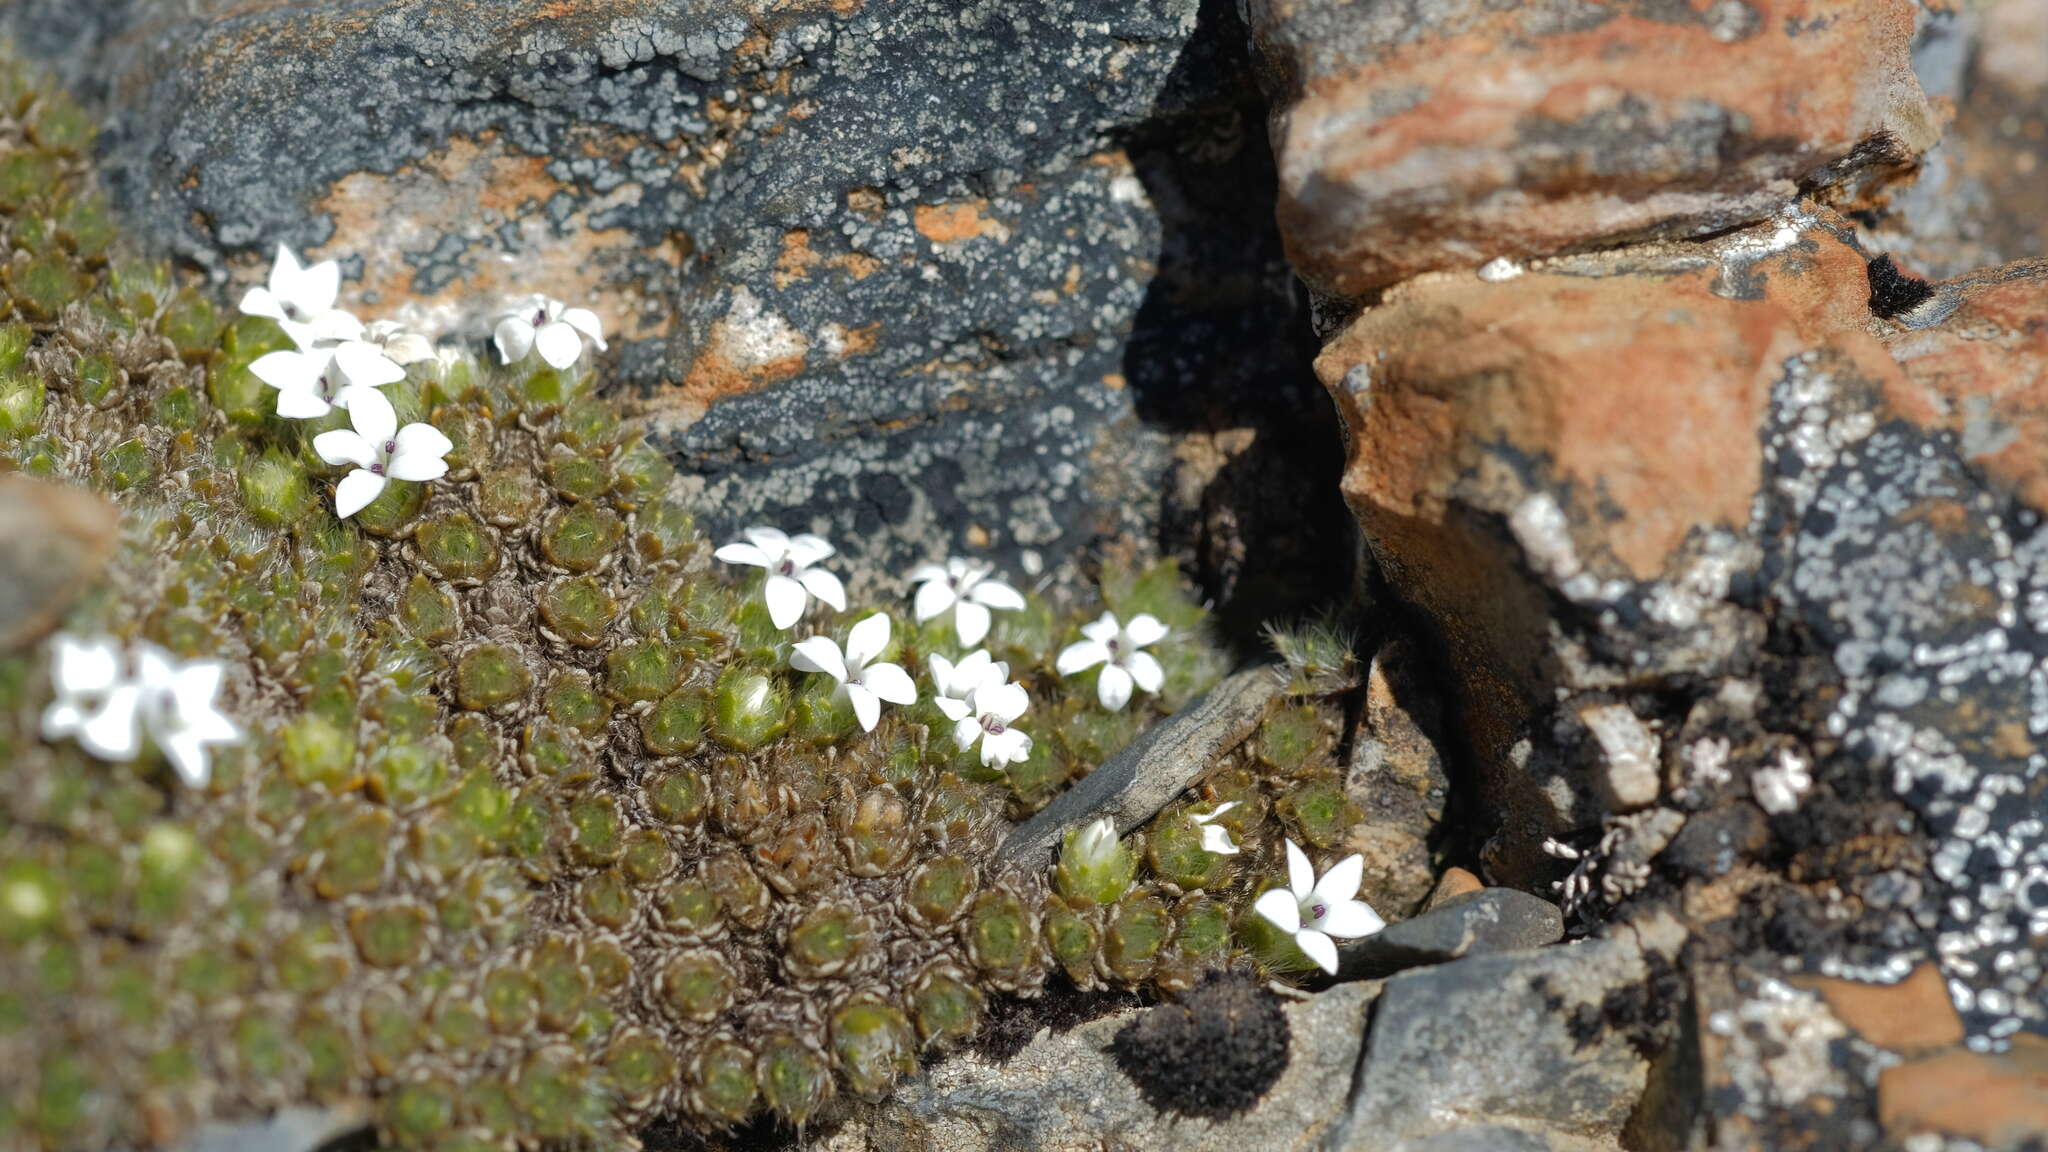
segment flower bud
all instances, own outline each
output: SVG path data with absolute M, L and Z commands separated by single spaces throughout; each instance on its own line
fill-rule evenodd
M 1061 894 L 1070 902 L 1081 905 L 1115 903 L 1128 891 L 1135 873 L 1135 857 L 1118 839 L 1112 818 L 1104 817 L 1091 823 L 1071 829 L 1067 832 L 1056 872 L 1056 884 Z

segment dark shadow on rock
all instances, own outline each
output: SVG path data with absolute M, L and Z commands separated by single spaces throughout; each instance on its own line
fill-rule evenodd
M 1181 436 L 1182 449 L 1163 487 L 1159 543 L 1213 600 L 1218 636 L 1241 657 L 1264 651 L 1260 626 L 1349 602 L 1355 579 L 1355 532 L 1338 490 L 1342 456 L 1336 412 L 1312 371 L 1318 344 L 1312 331 L 1307 295 L 1287 262 L 1275 219 L 1276 173 L 1266 128 L 1266 107 L 1250 67 L 1246 30 L 1229 0 L 1208 0 L 1148 120 L 1124 140 L 1135 170 L 1161 217 L 1162 236 L 1157 266 L 1124 349 L 1123 369 L 1141 420 Z

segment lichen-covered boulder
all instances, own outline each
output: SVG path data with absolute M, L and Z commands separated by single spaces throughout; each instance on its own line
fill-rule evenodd
M 1271 171 L 1237 21 L 1221 4 L 1199 17 L 1195 0 L 770 4 L 756 0 L 571 4 L 375 0 L 257 5 L 136 1 L 101 12 L 87 35 L 68 5 L 24 4 L 0 15 L 24 41 L 69 49 L 78 84 L 105 93 L 113 129 L 102 147 L 115 198 L 143 237 L 239 283 L 255 276 L 277 240 L 343 264 L 365 304 L 439 328 L 479 323 L 509 295 L 541 286 L 603 314 L 616 336 L 612 358 L 650 440 L 672 454 L 712 531 L 800 517 L 841 542 L 858 584 L 893 579 L 950 544 L 1074 580 L 1077 555 L 1099 540 L 1125 537 L 1181 557 L 1225 604 L 1338 582 L 1347 557 L 1326 492 L 1334 467 L 1321 402 L 1303 375 L 1306 324 L 1271 222 Z

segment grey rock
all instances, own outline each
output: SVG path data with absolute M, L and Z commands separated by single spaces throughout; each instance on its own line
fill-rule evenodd
M 1364 818 L 1355 824 L 1343 847 L 1360 855 L 1364 863 L 1361 896 L 1385 916 L 1400 917 L 1417 908 L 1426 897 L 1436 866 L 1431 844 L 1438 839 L 1451 789 L 1440 746 L 1443 740 L 1442 689 L 1411 640 L 1394 637 L 1375 651 L 1365 678 L 1364 705 L 1351 741 L 1352 752 L 1345 779 L 1346 793 Z
M 1041 1032 L 1020 1052 L 998 1065 L 971 1053 L 953 1057 L 902 1083 L 888 1101 L 856 1117 L 814 1145 L 822 1152 L 1028 1152 L 1084 1148 L 1175 1149 L 1226 1152 L 1255 1148 L 1273 1152 L 1306 1152 L 1327 1147 L 1349 1097 L 1369 1011 L 1381 988 L 1376 982 L 1345 984 L 1285 1007 L 1293 1044 L 1288 1068 L 1264 1098 L 1247 1113 L 1221 1122 L 1164 1116 L 1153 1109 L 1116 1064 L 1109 1048 L 1117 1031 L 1145 1010 L 1126 1010 L 1059 1032 Z
M 542 290 L 598 309 L 614 338 L 606 378 L 623 382 L 650 438 L 671 452 L 712 534 L 763 522 L 822 532 L 838 544 L 860 592 L 951 550 L 994 558 L 1013 576 L 1080 582 L 1083 555 L 1107 539 L 1182 558 L 1218 605 L 1233 640 L 1344 582 L 1352 551 L 1330 481 L 1337 461 L 1326 407 L 1307 378 L 1309 325 L 1271 219 L 1272 167 L 1234 13 L 1196 0 L 790 4 L 753 0 L 643 0 L 566 7 L 537 0 L 350 0 L 249 5 L 235 0 L 128 0 L 109 7 L 29 1 L 0 7 L 0 29 L 65 57 L 80 90 L 105 96 L 104 168 L 135 233 L 235 283 L 259 277 L 276 241 L 343 262 L 352 304 L 476 337 L 508 293 Z
M 1136 740 L 1011 832 L 998 851 L 998 863 L 1028 868 L 1043 867 L 1067 830 L 1105 816 L 1113 818 L 1120 836 L 1146 821 L 1215 768 L 1221 755 L 1241 743 L 1254 731 L 1284 684 L 1274 667 L 1260 665 L 1235 672 L 1184 709 L 1143 732 Z
M 1650 980 L 1653 962 L 1634 938 L 1583 941 L 1534 951 L 1478 956 L 1402 973 L 1387 981 L 1373 1022 L 1360 1082 L 1342 1132 L 1357 1147 L 1474 1148 L 1466 1129 L 1495 1127 L 1523 1131 L 1540 1139 L 1530 1147 L 1618 1147 L 1619 1133 L 1645 1090 L 1648 1064 L 1621 1030 L 1610 1027 L 1573 1027 L 1574 1019 L 1598 1019 L 1609 997 L 1626 997 Z M 1554 1134 L 1586 1143 L 1553 1143 Z
M 1529 949 L 1557 942 L 1564 934 L 1563 916 L 1557 905 L 1525 892 L 1506 888 L 1489 888 L 1452 897 L 1418 916 L 1392 924 L 1375 935 L 1341 943 L 1339 979 L 1378 978 L 1407 969 L 1446 962 L 1464 956 Z
M 368 1106 L 360 1102 L 348 1102 L 329 1107 L 287 1107 L 262 1120 L 237 1123 L 210 1122 L 193 1131 L 171 1147 L 170 1152 L 323 1152 L 342 1147 L 374 1147 Z

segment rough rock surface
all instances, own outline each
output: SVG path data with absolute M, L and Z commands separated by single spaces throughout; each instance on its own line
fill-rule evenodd
M 1383 977 L 1408 968 L 1445 962 L 1465 956 L 1536 948 L 1559 941 L 1565 928 L 1557 906 L 1539 897 L 1513 889 L 1489 888 L 1452 897 L 1412 918 L 1394 923 L 1375 935 L 1344 943 L 1339 947 L 1341 977 Z
M 1239 1117 L 1215 1122 L 1198 1118 L 1154 1119 L 1138 1088 L 1118 1067 L 1111 1049 L 1117 1032 L 1148 1010 L 1130 1008 L 1063 1031 L 1041 1030 L 1024 1048 L 1001 1063 L 971 1055 L 952 1058 L 903 1083 L 891 1099 L 817 1142 L 820 1152 L 984 1152 L 1089 1148 L 1152 1147 L 1230 1152 L 1250 1148 L 1294 1152 L 1340 1146 L 1332 1127 L 1342 1121 L 1352 1086 L 1367 1016 L 1382 987 L 1377 981 L 1344 984 L 1285 1008 L 1292 1048 L 1286 1071 L 1256 1107 Z
M 1898 170 L 1934 141 L 1937 123 L 1909 63 L 1915 8 L 1908 0 L 1726 0 L 1711 4 L 1602 4 L 1571 0 L 1505 5 L 1468 0 L 1347 3 L 1340 0 L 1255 0 L 1250 19 L 1272 90 L 1283 229 L 1294 265 L 1313 286 L 1341 297 L 1373 292 L 1422 272 L 1551 254 L 1584 245 L 1653 236 L 1702 235 L 1758 219 L 1807 190 Z
M 64 611 L 97 579 L 117 547 L 117 512 L 110 503 L 79 490 L 51 485 L 16 475 L 0 475 L 0 653 L 37 641 L 57 625 Z
M 275 4 L 131 0 L 94 12 L 32 0 L 0 9 L 0 28 L 70 56 L 72 77 L 110 102 L 104 153 L 118 202 L 148 237 L 238 282 L 253 278 L 278 240 L 343 262 L 361 304 L 442 327 L 472 326 L 507 293 L 540 289 L 594 306 L 611 325 L 617 374 L 644 385 L 644 420 L 684 470 L 711 532 L 763 520 L 826 532 L 865 580 L 890 579 L 946 548 L 994 556 L 1018 576 L 1076 575 L 1075 556 L 1100 539 L 1131 537 L 1180 556 L 1223 606 L 1226 627 L 1245 639 L 1279 600 L 1340 580 L 1345 561 L 1321 399 L 1304 377 L 1309 325 L 1271 223 L 1272 169 L 1231 6 L 1184 0 L 864 4 L 709 0 L 563 4 L 389 0 Z

